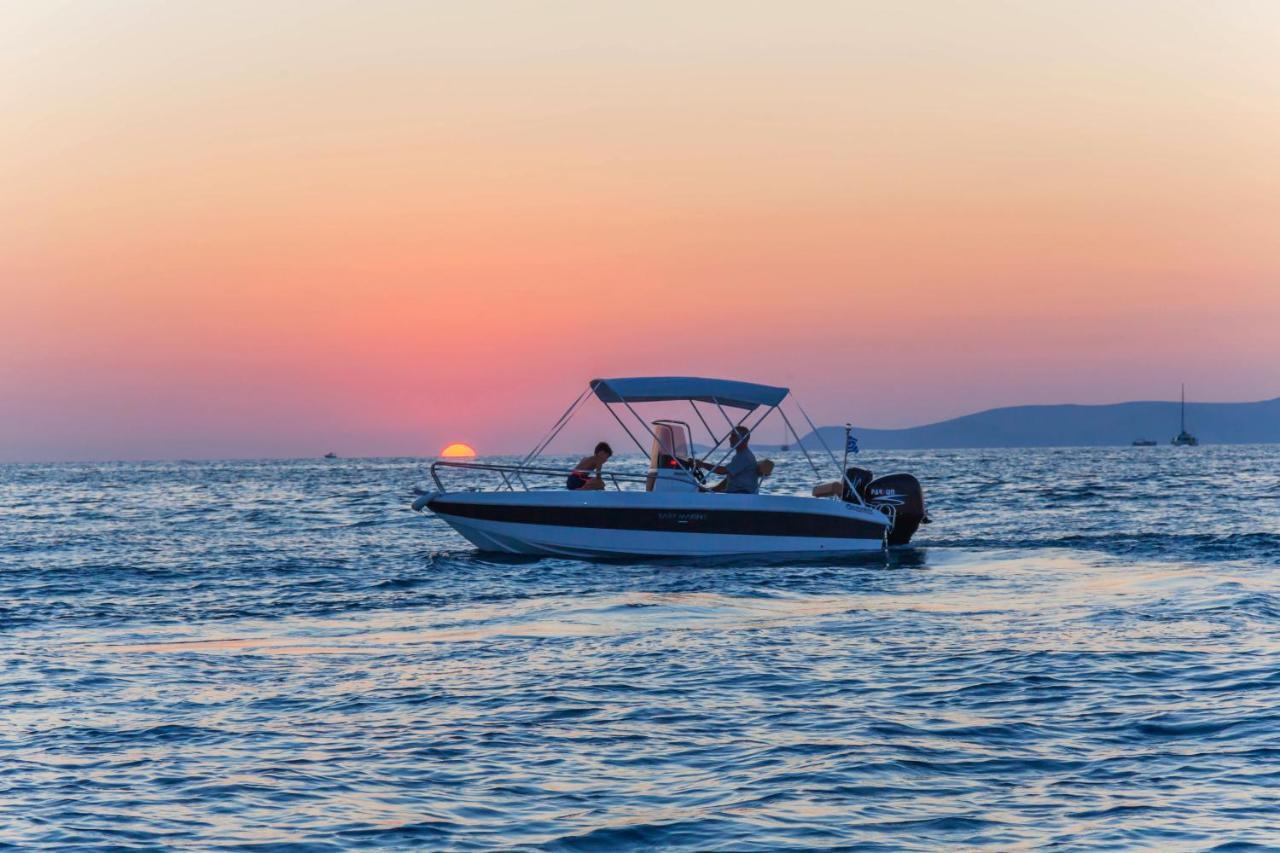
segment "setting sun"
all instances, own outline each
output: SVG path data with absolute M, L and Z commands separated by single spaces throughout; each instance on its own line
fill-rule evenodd
M 454 443 L 447 446 L 441 451 L 440 456 L 448 458 L 469 457 L 474 457 L 477 455 L 475 449 L 464 443 Z

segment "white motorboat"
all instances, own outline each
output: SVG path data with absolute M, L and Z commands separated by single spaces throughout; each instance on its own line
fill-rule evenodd
M 687 377 L 595 379 L 532 452 L 517 464 L 439 460 L 430 467 L 435 489 L 422 493 L 413 504 L 415 510 L 429 509 L 479 549 L 507 553 L 588 557 L 705 557 L 787 555 L 836 555 L 880 550 L 888 545 L 906 544 L 925 517 L 923 496 L 916 478 L 903 473 L 873 480 L 868 472 L 841 464 L 824 445 L 834 469 L 826 479 L 836 481 L 832 498 L 763 493 L 729 494 L 713 491 L 704 484 L 702 472 L 713 457 L 727 458 L 726 435 L 735 426 L 754 428 L 776 411 L 818 478 L 822 472 L 780 405 L 790 392 L 785 388 L 736 381 Z M 564 484 L 568 470 L 540 466 L 535 462 L 581 405 L 592 396 L 602 402 L 642 453 L 646 448 L 616 410 L 625 409 L 650 438 L 649 469 L 645 475 L 605 472 L 606 490 L 569 490 Z M 711 448 L 698 456 L 688 422 L 664 418 L 648 421 L 636 411 L 637 404 L 686 402 L 711 439 Z M 440 474 L 450 469 L 489 473 L 497 484 L 493 491 L 448 490 Z M 726 419 L 726 434 L 717 437 L 706 416 Z M 715 408 L 705 414 L 699 403 Z

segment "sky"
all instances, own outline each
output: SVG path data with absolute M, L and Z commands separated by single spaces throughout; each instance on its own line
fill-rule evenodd
M 0 14 L 0 461 L 432 454 L 456 440 L 489 454 L 526 449 L 594 375 L 720 375 L 792 387 L 818 422 L 908 427 L 1005 404 L 1174 399 L 1183 380 L 1193 400 L 1257 400 L 1280 395 L 1280 2 L 1260 2 L 698 2 L 69 2 L 9 0 Z M 567 432 L 565 451 L 597 434 Z

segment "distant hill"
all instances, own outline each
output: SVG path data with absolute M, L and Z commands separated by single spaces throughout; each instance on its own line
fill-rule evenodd
M 1138 438 L 1152 439 L 1166 445 L 1179 429 L 1179 402 L 1169 402 L 1134 402 L 1106 405 L 1047 405 L 998 408 L 922 426 L 900 429 L 853 428 L 862 449 L 912 449 L 1128 445 Z M 1204 444 L 1280 443 L 1280 398 L 1252 403 L 1188 403 L 1186 409 L 1187 429 Z M 843 427 L 829 426 L 818 429 L 829 446 L 838 453 L 843 437 Z M 817 436 L 811 432 L 802 439 L 806 449 L 822 448 Z

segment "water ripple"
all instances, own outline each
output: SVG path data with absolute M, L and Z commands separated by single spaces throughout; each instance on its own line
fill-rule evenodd
M 593 563 L 477 555 L 437 520 L 408 511 L 410 487 L 423 476 L 415 460 L 0 466 L 0 844 L 24 848 L 243 848 L 281 850 L 542 848 L 555 850 L 1004 849 L 1028 847 L 1250 850 L 1280 847 L 1275 817 L 1280 811 L 1280 481 L 1277 449 L 1204 447 L 1190 454 L 1166 448 L 876 454 L 872 468 L 914 470 L 924 480 L 934 520 L 911 549 L 872 559 L 800 564 L 637 562 Z M 771 488 L 802 491 L 801 462 L 783 459 Z

